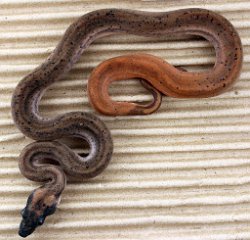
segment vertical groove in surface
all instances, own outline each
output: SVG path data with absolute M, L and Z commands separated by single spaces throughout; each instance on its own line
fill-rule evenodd
M 20 219 L 19 212 L 24 205 L 28 193 L 39 185 L 25 179 L 18 171 L 17 157 L 22 148 L 32 141 L 21 134 L 14 125 L 10 113 L 10 101 L 12 92 L 18 81 L 46 58 L 53 49 L 67 27 L 74 19 L 92 10 L 113 7 L 153 11 L 166 11 L 189 7 L 199 7 L 206 8 L 219 12 L 230 20 L 238 30 L 244 46 L 244 62 L 242 75 L 237 83 L 226 93 L 217 97 L 206 99 L 175 99 L 164 96 L 162 106 L 157 112 L 149 116 L 121 117 L 108 117 L 100 116 L 107 124 L 113 135 L 115 147 L 112 161 L 106 170 L 99 176 L 85 183 L 69 184 L 63 194 L 60 206 L 56 214 L 48 218 L 45 225 L 36 231 L 29 239 L 146 239 L 209 239 L 250 239 L 250 157 L 250 84 L 250 2 L 246 0 L 217 0 L 203 1 L 195 0 L 165 1 L 161 0 L 121 1 L 104 0 L 100 1 L 74 0 L 0 0 L 0 104 L 0 215 L 2 219 L 0 226 L 0 239 L 17 239 L 17 230 Z M 86 86 L 88 77 L 92 69 L 103 60 L 116 56 L 137 51 L 151 53 L 164 58 L 172 64 L 185 67 L 190 70 L 201 71 L 211 67 L 215 59 L 214 51 L 207 42 L 197 39 L 183 39 L 175 40 L 165 37 L 158 39 L 123 35 L 99 39 L 86 51 L 69 75 L 46 92 L 41 104 L 41 111 L 48 116 L 75 110 L 94 112 L 91 108 L 86 95 Z M 111 90 L 112 97 L 117 100 L 142 101 L 149 100 L 150 96 L 135 80 L 112 85 Z M 80 145 L 75 145 L 75 151 L 81 151 Z

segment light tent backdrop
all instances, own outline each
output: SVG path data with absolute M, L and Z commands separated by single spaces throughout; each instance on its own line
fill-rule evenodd
M 37 231 L 30 239 L 96 239 L 193 239 L 250 239 L 250 120 L 250 0 L 202 0 L 122 1 L 100 0 L 91 1 L 79 0 L 0 0 L 0 221 L 0 239 L 19 239 L 17 232 L 20 219 L 19 211 L 24 207 L 28 193 L 39 185 L 24 178 L 19 172 L 17 158 L 22 148 L 32 141 L 19 132 L 12 122 L 10 111 L 10 101 L 12 92 L 18 81 L 46 59 L 55 46 L 70 23 L 78 17 L 92 10 L 114 7 L 153 11 L 166 11 L 191 7 L 201 7 L 216 11 L 229 19 L 238 30 L 244 46 L 244 66 L 240 79 L 231 90 L 220 96 L 208 99 L 176 99 L 164 97 L 162 106 L 157 112 L 149 116 L 138 117 L 101 117 L 111 130 L 114 141 L 114 153 L 112 161 L 106 170 L 99 176 L 85 183 L 67 185 L 57 212 L 46 220 L 46 224 Z M 83 55 L 80 61 L 65 79 L 48 90 L 42 101 L 41 107 L 42 113 L 49 116 L 73 110 L 94 112 L 87 99 L 86 90 L 87 79 L 92 69 L 104 60 L 119 55 L 141 51 L 162 57 L 171 63 L 192 70 L 202 70 L 211 67 L 215 59 L 214 51 L 208 43 L 199 39 L 187 39 L 147 38 L 124 35 L 104 38 L 95 42 Z M 111 91 L 114 100 L 149 100 L 150 96 L 135 80 L 113 85 Z M 77 152 L 82 147 L 74 143 Z

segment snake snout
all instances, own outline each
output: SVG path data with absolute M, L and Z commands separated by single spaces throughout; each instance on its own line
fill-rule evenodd
M 35 229 L 43 224 L 47 216 L 52 214 L 55 212 L 56 206 L 52 206 L 54 207 L 47 207 L 39 216 L 36 211 L 25 209 L 22 216 L 22 220 L 20 224 L 19 231 L 19 235 L 22 237 L 26 237 L 35 231 Z
M 22 219 L 22 221 L 21 221 L 18 234 L 22 237 L 24 237 L 24 238 L 28 236 L 32 233 L 33 233 L 36 228 L 39 225 L 31 219 Z

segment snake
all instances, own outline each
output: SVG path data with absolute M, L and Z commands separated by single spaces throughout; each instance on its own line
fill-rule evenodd
M 77 62 L 84 51 L 93 41 L 101 37 L 117 34 L 131 34 L 145 36 L 154 36 L 171 35 L 175 36 L 184 35 L 197 35 L 205 38 L 212 42 L 216 50 L 216 62 L 213 72 L 202 74 L 179 71 L 167 64 L 163 64 L 157 60 L 152 62 L 153 69 L 150 64 L 145 65 L 143 72 L 139 71 L 138 77 L 142 78 L 143 85 L 153 93 L 155 100 L 146 107 L 153 108 L 160 103 L 160 96 L 155 86 L 164 87 L 168 95 L 189 97 L 193 96 L 198 97 L 216 93 L 230 85 L 232 81 L 239 73 L 242 60 L 242 49 L 239 36 L 231 24 L 223 17 L 211 11 L 204 9 L 193 8 L 164 12 L 150 12 L 121 9 L 102 9 L 87 13 L 76 20 L 70 25 L 57 45 L 45 61 L 20 81 L 14 91 L 11 104 L 13 120 L 20 131 L 28 137 L 37 140 L 23 149 L 18 160 L 21 173 L 30 180 L 43 183 L 42 185 L 30 193 L 25 206 L 21 212 L 22 218 L 19 228 L 19 236 L 26 237 L 34 232 L 37 227 L 42 225 L 47 217 L 55 212 L 60 201 L 62 193 L 68 180 L 85 180 L 97 176 L 106 168 L 110 161 L 113 150 L 112 138 L 110 132 L 103 121 L 93 114 L 84 112 L 71 112 L 49 118 L 42 116 L 39 111 L 39 103 L 46 89 L 54 83 L 60 80 L 73 66 Z M 103 76 L 116 77 L 117 73 L 124 73 L 121 77 L 133 76 L 138 70 L 137 57 L 137 61 L 119 63 L 120 59 L 113 66 L 101 71 Z M 85 157 L 76 153 L 66 145 L 60 142 L 60 138 L 69 136 L 81 138 L 89 144 L 90 152 Z M 151 75 L 158 76 L 159 80 L 163 70 L 161 67 L 166 68 L 167 80 L 158 82 L 151 77 Z M 95 90 L 94 85 L 88 86 L 88 91 L 91 95 L 91 89 L 97 91 L 103 91 L 103 85 L 99 82 Z M 138 112 L 135 108 L 130 108 L 128 114 Z M 129 71 L 114 70 L 123 68 Z M 213 80 L 217 77 L 217 81 L 214 86 Z M 149 78 L 145 75 L 149 76 L 150 82 L 143 80 Z M 120 113 L 124 113 L 124 107 Z M 202 75 L 205 79 L 201 80 Z

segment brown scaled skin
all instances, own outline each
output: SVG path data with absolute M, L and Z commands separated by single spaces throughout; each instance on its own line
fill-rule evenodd
M 29 145 L 22 151 L 19 160 L 19 166 L 23 175 L 33 181 L 44 182 L 43 186 L 32 193 L 22 214 L 23 219 L 20 225 L 19 234 L 24 237 L 28 236 L 49 215 L 53 213 L 63 190 L 67 179 L 84 180 L 98 175 L 109 163 L 113 151 L 112 139 L 109 131 L 103 122 L 92 114 L 80 112 L 73 112 L 51 118 L 45 118 L 40 115 L 38 109 L 39 102 L 43 94 L 50 85 L 60 80 L 72 67 L 78 60 L 83 52 L 94 40 L 104 36 L 123 33 L 145 36 L 161 36 L 165 34 L 177 35 L 188 34 L 199 35 L 213 41 L 216 51 L 219 69 L 222 69 L 225 78 L 235 78 L 239 73 L 242 60 L 241 44 L 238 36 L 231 24 L 224 18 L 210 11 L 202 9 L 185 9 L 171 12 L 155 13 L 129 10 L 111 9 L 104 9 L 88 13 L 75 21 L 67 30 L 55 49 L 45 61 L 20 81 L 13 94 L 12 101 L 12 115 L 15 123 L 19 130 L 28 137 L 40 141 Z M 76 154 L 65 145 L 55 141 L 58 138 L 73 136 L 85 139 L 90 144 L 90 154 L 86 157 L 82 157 Z M 158 106 L 160 101 L 159 93 L 147 84 L 153 93 L 158 95 L 152 103 L 153 107 Z M 182 82 L 183 78 L 179 78 L 179 85 L 185 84 L 181 92 L 190 93 L 189 85 Z M 220 79 L 219 90 L 227 86 L 228 81 Z M 173 83 L 169 84 L 172 94 L 179 94 Z M 221 34 L 228 42 L 221 41 Z M 208 76 L 206 84 L 213 80 Z M 209 27 L 212 22 L 217 27 Z M 41 164 L 45 159 L 47 164 Z M 197 96 L 204 92 L 204 88 Z M 236 53 L 232 58 L 231 53 Z M 52 165 L 55 161 L 58 165 Z M 50 164 L 48 160 L 53 160 Z
M 108 115 L 133 115 L 148 114 L 157 110 L 161 103 L 158 91 L 165 95 L 178 98 L 199 98 L 215 96 L 223 92 L 231 86 L 237 78 L 241 70 L 243 57 L 241 41 L 236 31 L 230 23 L 223 17 L 213 12 L 195 9 L 183 10 L 169 13 L 166 18 L 166 15 L 161 17 L 161 24 L 167 27 L 162 30 L 163 34 L 177 35 L 181 33 L 184 35 L 196 35 L 204 37 L 211 42 L 215 49 L 216 55 L 216 59 L 214 67 L 210 70 L 205 72 L 188 72 L 176 67 L 157 57 L 147 54 L 134 54 L 112 58 L 103 62 L 93 70 L 88 82 L 88 93 L 89 99 L 93 107 L 101 113 Z M 126 80 L 126 79 L 137 78 L 142 79 L 149 84 L 153 86 L 154 92 L 154 100 L 151 104 L 146 105 L 128 102 L 117 102 L 112 100 L 108 92 L 110 84 L 115 81 Z

